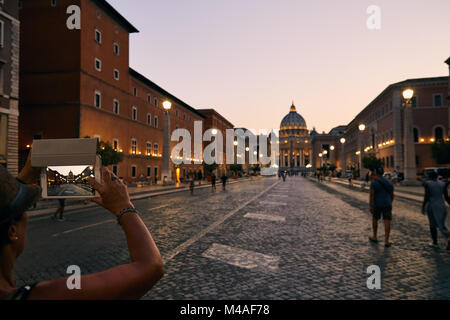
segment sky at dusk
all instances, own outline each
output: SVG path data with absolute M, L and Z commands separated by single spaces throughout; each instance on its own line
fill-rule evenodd
M 107 0 L 141 32 L 131 35 L 130 66 L 196 109 L 214 108 L 237 127 L 276 129 L 294 100 L 298 111 L 305 119 L 309 129 L 316 127 L 318 132 L 328 131 L 335 126 L 348 123 L 384 89 L 392 83 L 414 78 L 449 75 L 448 67 L 444 62 L 450 55 L 450 0 L 307 0 L 159 0 Z M 365 12 L 371 4 L 381 7 L 381 30 L 368 30 L 366 23 L 370 15 Z

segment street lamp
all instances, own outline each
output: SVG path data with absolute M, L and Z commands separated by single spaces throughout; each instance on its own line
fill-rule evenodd
M 343 136 L 340 140 L 341 146 L 341 162 L 340 164 L 341 168 L 341 172 L 342 174 L 344 170 L 346 170 L 345 158 L 344 149 L 344 145 L 346 141 L 346 140 Z
M 364 143 L 363 134 L 366 128 L 366 125 L 362 123 L 360 124 L 359 124 L 358 128 L 360 132 L 359 138 L 360 138 L 360 150 L 359 157 L 359 174 L 361 180 L 364 175 L 363 172 L 363 165 L 362 163 L 364 151 Z
M 212 131 L 211 131 L 213 135 L 216 135 L 218 133 L 217 129 L 212 129 Z
M 163 183 L 171 183 L 172 177 L 170 166 L 170 121 L 169 110 L 171 109 L 172 103 L 167 100 L 163 102 L 164 114 L 163 142 L 162 170 L 161 171 Z
M 416 177 L 416 170 L 415 147 L 413 128 L 412 103 L 412 99 L 414 95 L 414 90 L 407 88 L 402 93 L 403 97 L 404 113 L 404 176 L 405 178 L 403 183 L 406 184 L 413 185 L 417 184 Z

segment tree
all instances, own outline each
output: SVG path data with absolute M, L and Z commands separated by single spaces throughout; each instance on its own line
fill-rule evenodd
M 383 167 L 383 163 L 382 163 L 381 159 L 376 158 L 376 156 L 374 155 L 370 155 L 366 157 L 365 156 L 362 160 L 362 163 L 363 167 L 372 171 L 374 171 L 377 169 L 375 168 Z
M 242 165 L 240 164 L 232 164 L 230 165 L 230 169 L 233 173 L 237 173 L 236 174 L 243 171 Z
M 118 152 L 112 148 L 111 144 L 108 142 L 101 141 L 97 138 L 97 154 L 100 155 L 102 162 L 102 166 L 108 166 L 117 164 L 123 161 L 123 154 Z M 85 136 L 84 138 L 90 138 L 89 136 Z
M 215 162 L 211 164 L 207 164 L 204 162 L 203 161 L 204 172 L 206 176 L 211 175 L 211 174 L 218 166 L 216 162 Z
M 261 168 L 259 164 L 257 164 L 253 166 L 252 169 L 255 173 L 258 172 L 262 171 L 261 170 Z
M 436 163 L 440 165 L 445 164 L 449 164 L 450 162 L 450 142 L 439 141 L 441 142 L 437 142 L 432 145 L 432 156 Z
M 98 145 L 97 152 L 101 157 L 103 166 L 107 166 L 114 165 L 120 163 L 123 159 L 123 154 L 113 149 L 109 142 L 98 141 Z

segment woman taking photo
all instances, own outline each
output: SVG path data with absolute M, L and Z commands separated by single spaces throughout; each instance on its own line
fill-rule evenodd
M 92 199 L 115 215 L 126 236 L 131 262 L 125 265 L 120 265 L 102 272 L 81 276 L 81 290 L 69 290 L 66 283 L 68 277 L 33 283 L 29 283 L 19 288 L 14 285 L 14 266 L 15 262 L 22 252 L 26 244 L 27 216 L 26 210 L 38 200 L 40 192 L 40 188 L 34 185 L 39 177 L 39 170 L 31 167 L 29 158 L 25 167 L 17 178 L 12 177 L 4 168 L 0 166 L 0 300 L 61 300 L 70 299 L 93 300 L 138 299 L 145 295 L 163 275 L 164 271 L 161 255 L 148 230 L 135 209 L 129 198 L 126 186 L 111 172 L 107 168 L 102 168 L 102 184 L 90 179 L 91 186 L 100 193 L 100 197 Z

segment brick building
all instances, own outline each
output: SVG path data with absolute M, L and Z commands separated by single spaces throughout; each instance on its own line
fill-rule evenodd
M 444 140 L 449 141 L 450 116 L 449 107 L 449 77 L 434 77 L 432 78 L 410 79 L 390 85 L 382 92 L 350 122 L 344 135 L 346 141 L 343 147 L 343 157 L 337 157 L 345 163 L 338 163 L 339 167 L 346 169 L 354 168 L 359 170 L 361 157 L 372 153 L 382 160 L 386 171 L 404 171 L 404 145 L 403 138 L 404 112 L 402 104 L 402 91 L 408 88 L 414 89 L 414 96 L 412 100 L 413 124 L 417 173 L 421 173 L 424 168 L 438 166 L 432 158 L 431 146 L 435 141 Z M 360 124 L 365 124 L 365 130 L 361 132 L 358 128 Z
M 1 1 L 0 4 L 0 164 L 6 167 L 10 173 L 16 175 L 18 172 L 18 147 L 19 135 L 18 131 L 19 111 L 19 67 L 20 29 L 18 1 Z
M 161 179 L 164 113 L 162 104 L 166 99 L 172 103 L 170 113 L 171 129 L 184 128 L 194 132 L 194 121 L 203 121 L 207 117 L 154 83 L 143 75 L 129 67 L 129 35 L 139 31 L 118 12 L 104 0 L 60 0 L 56 1 L 35 0 L 22 2 L 20 16 L 24 22 L 21 27 L 21 44 L 23 48 L 21 56 L 21 87 L 22 93 L 20 105 L 22 116 L 20 120 L 20 149 L 24 151 L 34 138 L 64 138 L 97 137 L 101 140 L 109 142 L 115 149 L 124 154 L 124 160 L 112 169 L 127 181 L 146 180 L 156 181 Z M 81 28 L 71 30 L 65 25 L 69 15 L 65 12 L 70 5 L 78 5 L 81 10 Z M 173 176 L 177 170 L 181 178 L 190 172 L 204 170 L 201 165 L 173 165 Z

